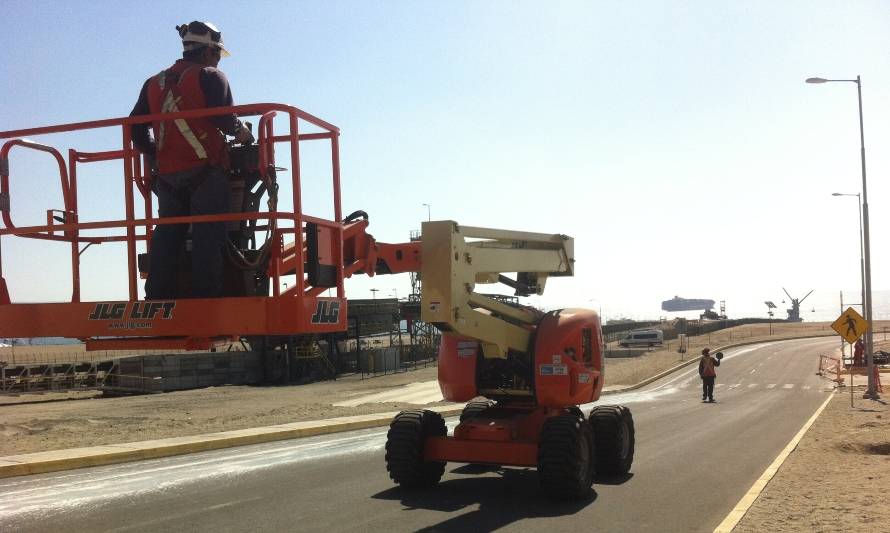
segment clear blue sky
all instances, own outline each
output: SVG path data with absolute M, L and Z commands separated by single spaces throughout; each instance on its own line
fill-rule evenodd
M 0 35 L 2 87 L 1 130 L 127 115 L 145 79 L 170 64 L 181 52 L 174 25 L 199 18 L 217 23 L 233 56 L 221 61 L 238 103 L 275 101 L 293 104 L 341 127 L 344 213 L 360 208 L 371 214 L 371 231 L 380 241 L 403 241 L 426 217 L 429 202 L 433 219 L 449 219 L 470 225 L 569 234 L 576 239 L 577 277 L 551 280 L 540 304 L 548 308 L 575 305 L 601 306 L 608 319 L 618 315 L 659 316 L 659 302 L 674 295 L 725 300 L 731 315 L 764 313 L 763 299 L 781 300 L 783 285 L 797 297 L 814 288 L 833 302 L 838 290 L 858 291 L 859 253 L 856 199 L 831 197 L 829 193 L 861 191 L 855 84 L 805 85 L 809 76 L 863 79 L 875 289 L 889 289 L 887 238 L 890 159 L 885 148 L 890 138 L 890 4 L 882 2 L 250 2 L 156 2 L 152 4 L 7 1 L 6 30 Z M 67 249 L 4 238 L 3 265 L 15 301 L 63 300 L 69 296 Z M 42 222 L 46 209 L 61 207 L 57 179 L 45 158 L 13 153 L 13 213 L 18 224 Z M 123 246 L 105 245 L 84 253 L 84 297 L 94 299 L 126 298 Z M 83 220 L 122 216 L 120 163 L 93 166 L 81 179 Z M 346 286 L 350 297 L 408 293 L 408 276 L 355 279 Z M 330 217 L 327 179 L 319 167 L 317 180 L 307 177 L 306 212 Z M 60 148 L 109 149 L 119 147 L 117 132 L 103 136 L 39 138 Z

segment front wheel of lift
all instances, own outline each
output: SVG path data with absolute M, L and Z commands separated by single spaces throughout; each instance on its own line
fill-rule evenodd
M 619 476 L 627 474 L 630 470 L 633 462 L 635 443 L 635 430 L 632 414 L 626 406 L 619 405 L 595 406 L 589 414 L 589 419 L 593 429 L 595 444 L 597 468 L 598 473 L 607 476 Z
M 396 483 L 407 488 L 429 487 L 438 483 L 444 473 L 445 462 L 437 461 L 424 461 L 424 445 L 427 437 L 447 436 L 447 429 L 442 415 L 436 412 L 427 410 L 410 410 L 399 413 L 393 420 L 387 435 L 385 461 L 390 478 Z
M 554 498 L 579 499 L 586 497 L 590 493 L 595 467 L 593 433 L 588 422 L 581 416 L 571 413 L 567 413 L 546 419 L 541 432 L 538 453 L 538 474 L 543 488 L 547 495 Z

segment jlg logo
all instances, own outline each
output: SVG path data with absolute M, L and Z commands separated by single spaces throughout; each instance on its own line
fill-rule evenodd
M 125 302 L 109 303 L 97 303 L 90 315 L 88 317 L 89 320 L 120 320 L 125 318 L 131 320 L 152 320 L 159 316 L 164 319 L 171 319 L 176 303 L 171 301 L 167 302 L 133 302 L 129 304 Z
M 340 302 L 338 301 L 319 300 L 317 303 L 315 314 L 312 315 L 311 320 L 311 324 L 336 324 L 339 320 Z

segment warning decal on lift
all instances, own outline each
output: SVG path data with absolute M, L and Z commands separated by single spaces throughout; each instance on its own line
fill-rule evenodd
M 459 341 L 457 345 L 457 352 L 458 356 L 463 357 L 472 357 L 476 354 L 477 344 L 475 341 Z
M 544 364 L 539 366 L 539 373 L 541 376 L 556 375 L 568 375 L 568 369 L 567 365 L 548 364 Z

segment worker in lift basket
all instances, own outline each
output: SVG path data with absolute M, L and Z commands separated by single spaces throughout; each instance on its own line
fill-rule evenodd
M 702 350 L 702 356 L 699 363 L 699 373 L 702 380 L 703 392 L 702 401 L 715 402 L 713 395 L 714 386 L 716 377 L 716 372 L 715 368 L 720 365 L 720 361 L 724 355 L 719 351 L 716 358 L 711 356 L 709 347 Z
M 229 213 L 230 197 L 228 151 L 225 134 L 233 136 L 236 143 L 243 144 L 254 142 L 252 134 L 233 113 L 221 116 L 157 122 L 152 123 L 153 140 L 149 137 L 148 124 L 132 125 L 132 139 L 137 149 L 155 159 L 158 175 L 151 185 L 158 198 L 158 213 L 160 217 L 169 217 Z M 212 23 L 194 21 L 177 27 L 183 46 L 182 58 L 145 82 L 130 116 L 175 112 L 233 105 L 233 98 L 226 76 L 217 67 L 221 57 L 230 55 L 223 45 L 221 33 Z M 217 297 L 221 295 L 224 245 L 226 237 L 226 222 L 193 223 L 191 259 L 191 297 Z M 145 288 L 147 300 L 168 299 L 188 296 L 177 293 L 177 275 L 181 250 L 188 230 L 188 224 L 158 224 L 153 234 L 149 256 L 149 273 Z

